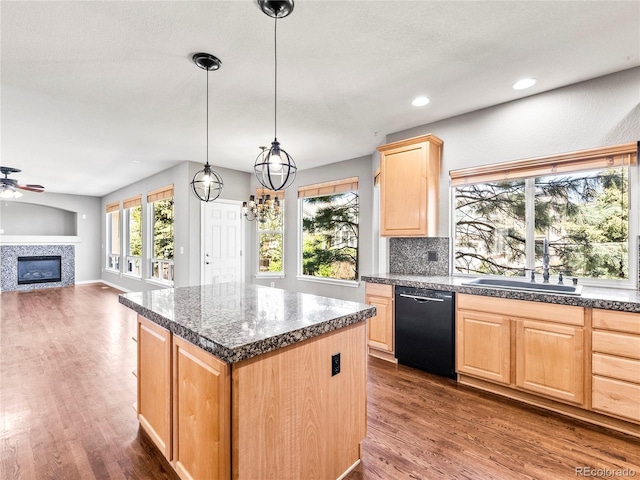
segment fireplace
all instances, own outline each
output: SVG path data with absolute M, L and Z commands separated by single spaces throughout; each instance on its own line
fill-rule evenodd
M 18 275 L 18 285 L 41 283 L 57 282 L 61 282 L 61 256 L 18 256 L 18 267 L 17 271 Z

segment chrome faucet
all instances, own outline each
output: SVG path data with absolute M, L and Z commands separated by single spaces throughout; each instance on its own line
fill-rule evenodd
M 548 240 L 545 236 L 543 244 L 543 283 L 549 283 L 549 263 L 550 259 L 548 251 Z

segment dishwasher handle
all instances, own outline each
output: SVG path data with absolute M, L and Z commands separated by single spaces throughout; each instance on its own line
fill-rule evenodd
M 437 298 L 427 297 L 412 295 L 402 293 L 398 295 L 401 297 L 409 298 L 413 299 L 417 301 L 425 301 L 440 302 L 444 302 L 445 300 L 441 298 Z

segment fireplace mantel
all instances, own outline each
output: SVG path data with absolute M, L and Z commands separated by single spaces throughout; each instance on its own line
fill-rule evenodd
M 0 235 L 0 245 L 39 245 L 70 244 L 81 243 L 81 238 L 78 236 L 57 236 L 35 235 Z

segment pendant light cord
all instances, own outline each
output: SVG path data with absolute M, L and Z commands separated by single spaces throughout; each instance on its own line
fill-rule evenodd
M 274 25 L 274 85 L 274 139 L 277 139 L 277 19 L 278 19 L 276 15 Z
M 209 149 L 209 111 L 208 113 L 209 107 L 209 82 L 208 78 L 209 74 L 209 68 L 207 68 L 206 81 L 207 82 L 206 89 L 206 146 L 206 165 L 209 165 L 208 159 Z

